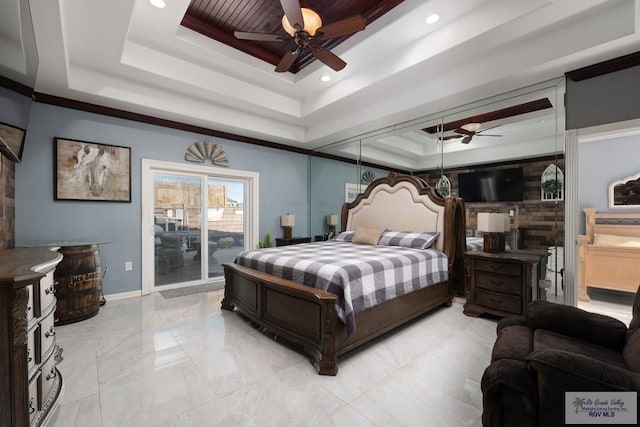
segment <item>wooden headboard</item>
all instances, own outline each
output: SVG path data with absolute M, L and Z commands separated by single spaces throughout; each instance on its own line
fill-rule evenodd
M 585 214 L 587 242 L 589 244 L 594 243 L 594 234 L 604 234 L 633 237 L 640 237 L 640 212 L 636 213 L 597 213 L 597 208 L 589 207 L 584 209 Z
M 442 250 L 453 260 L 456 249 L 456 241 L 458 237 L 464 238 L 464 223 L 458 234 L 456 224 L 456 210 L 461 199 L 451 197 L 444 199 L 438 196 L 426 182 L 418 177 L 391 173 L 387 177 L 377 179 L 369 185 L 364 193 L 359 194 L 353 202 L 344 204 L 342 210 L 342 231 L 354 230 L 358 227 L 379 228 L 396 231 L 415 232 L 424 232 L 439 231 L 440 235 L 435 245 L 437 249 Z

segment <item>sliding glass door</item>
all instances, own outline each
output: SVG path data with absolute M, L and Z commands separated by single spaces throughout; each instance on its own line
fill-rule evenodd
M 223 279 L 223 264 L 233 262 L 237 254 L 252 245 L 253 236 L 257 235 L 257 204 L 256 200 L 257 174 L 239 171 L 216 169 L 163 162 L 143 161 L 143 212 L 143 230 L 151 228 L 153 233 L 143 236 L 143 293 L 164 289 L 207 283 Z

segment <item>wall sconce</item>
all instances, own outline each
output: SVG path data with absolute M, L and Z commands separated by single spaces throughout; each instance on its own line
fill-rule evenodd
M 336 214 L 331 214 L 326 216 L 326 222 L 328 226 L 329 232 L 335 234 L 337 223 L 338 225 L 338 218 Z
M 483 251 L 489 253 L 505 252 L 505 237 L 504 232 L 509 230 L 510 226 L 510 223 L 508 214 L 500 213 L 478 213 L 477 221 L 478 223 L 478 231 L 484 232 L 483 239 Z
M 295 224 L 295 215 L 290 214 L 286 214 L 281 216 L 281 225 L 283 229 L 284 239 L 291 239 L 292 237 L 292 229 Z

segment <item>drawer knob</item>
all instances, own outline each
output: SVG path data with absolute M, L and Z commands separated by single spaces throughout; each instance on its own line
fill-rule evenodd
M 63 349 L 58 345 L 56 345 L 56 351 L 55 349 L 54 359 L 56 363 L 57 364 L 61 362 L 62 362 L 63 358 L 62 353 L 63 353 Z
M 57 374 L 56 373 L 55 368 L 52 368 L 50 373 L 46 376 L 46 380 L 49 381 L 55 378 L 56 378 Z
M 45 337 L 48 338 L 52 336 L 55 336 L 56 334 L 54 330 L 54 326 L 51 326 L 50 330 L 45 333 Z
M 34 413 L 36 409 L 33 406 L 34 400 L 32 396 L 29 401 L 29 413 L 30 415 Z

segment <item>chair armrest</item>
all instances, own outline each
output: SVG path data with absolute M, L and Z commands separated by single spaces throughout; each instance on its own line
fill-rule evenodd
M 573 307 L 541 300 L 537 300 L 529 303 L 527 311 L 527 326 L 533 329 L 543 329 L 609 348 L 620 352 L 625 344 L 627 328 L 624 323 L 611 317 L 589 312 Z
M 521 316 L 513 315 L 515 316 L 510 316 L 503 318 L 498 321 L 497 328 L 497 334 L 504 328 L 508 326 L 527 326 L 527 320 L 525 316 Z
M 547 381 L 566 391 L 575 391 L 579 390 L 588 391 L 640 391 L 640 374 L 609 364 L 587 356 L 556 349 L 545 349 L 532 352 L 527 359 L 528 366 L 534 370 Z

